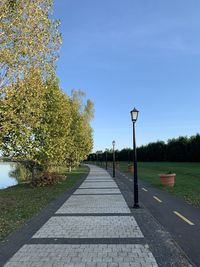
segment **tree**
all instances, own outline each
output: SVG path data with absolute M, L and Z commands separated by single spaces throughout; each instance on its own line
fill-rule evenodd
M 35 176 L 35 169 L 42 171 L 51 171 L 59 166 L 67 163 L 70 166 L 76 166 L 90 153 L 93 144 L 92 131 L 90 122 L 93 117 L 93 103 L 89 100 L 85 103 L 83 99 L 85 95 L 82 91 L 73 91 L 72 96 L 68 96 L 60 89 L 58 80 L 55 75 L 55 70 L 54 63 L 58 56 L 58 51 L 61 41 L 61 37 L 58 31 L 59 22 L 51 20 L 49 16 L 52 5 L 52 0 L 1 0 L 0 13 L 0 131 L 0 148 L 5 156 L 20 162 L 33 173 L 33 179 Z
M 72 122 L 70 111 L 70 100 L 68 96 L 64 93 L 63 93 L 58 84 L 58 80 L 53 76 L 46 84 L 46 91 L 44 95 L 44 106 L 42 120 L 37 130 L 37 138 L 39 142 L 39 149 L 38 158 L 41 165 L 45 167 L 46 170 L 51 170 L 58 166 L 62 166 L 65 162 L 66 156 L 70 153 L 68 151 L 71 138 L 70 129 Z
M 23 160 L 32 160 L 36 156 L 38 149 L 39 144 L 37 139 L 35 138 L 35 134 L 41 122 L 43 114 L 44 99 L 45 91 L 46 90 L 41 78 L 40 71 L 33 69 L 30 73 L 25 76 L 24 80 L 18 80 L 17 83 L 5 88 L 4 93 L 0 99 L 0 140 L 1 148 L 5 156 L 7 156 L 20 161 Z
M 44 120 L 44 116 L 47 91 L 48 87 L 46 82 L 54 73 L 54 62 L 58 56 L 58 52 L 61 42 L 61 37 L 58 31 L 59 22 L 51 20 L 49 15 L 52 8 L 52 0 L 26 0 L 2 0 L 0 7 L 0 105 L 0 143 L 3 154 L 27 164 L 32 170 L 36 164 L 41 166 L 43 158 L 42 156 L 41 135 L 41 124 Z
M 40 68 L 44 77 L 46 77 L 54 71 L 54 62 L 58 56 L 58 51 L 61 41 L 61 37 L 58 31 L 59 20 L 53 21 L 48 17 L 52 8 L 52 0 L 1 0 L 0 11 L 0 91 L 7 86 L 17 82 L 21 79 L 23 80 L 25 76 L 29 73 L 32 68 L 36 69 Z
M 6 88 L 4 97 L 1 98 L 0 115 L 0 124 L 1 128 L 0 137 L 1 147 L 4 156 L 8 157 L 21 162 L 33 173 L 33 179 L 35 176 L 35 170 L 46 171 L 52 171 L 66 163 L 70 167 L 78 165 L 80 161 L 84 160 L 91 151 L 93 143 L 92 132 L 90 125 L 90 121 L 93 116 L 93 104 L 89 99 L 85 105 L 83 102 L 82 92 L 75 92 L 76 96 L 69 97 L 59 88 L 58 81 L 53 75 L 45 84 L 42 80 L 39 70 L 33 70 L 25 77 L 24 81 L 19 80 L 17 84 Z
M 187 152 L 187 161 L 200 162 L 200 135 L 198 134 L 194 135 L 196 136 L 191 136 L 188 141 Z
M 71 107 L 71 115 L 72 121 L 70 130 L 71 134 L 70 133 L 71 138 L 70 145 L 68 148 L 70 152 L 66 159 L 67 164 L 71 167 L 78 165 L 81 161 L 86 159 L 88 155 L 91 151 L 93 146 L 93 142 L 92 131 L 90 124 L 90 121 L 93 117 L 93 104 L 89 99 L 86 104 L 84 104 L 83 99 L 85 95 L 82 91 L 78 90 L 74 90 L 73 92 L 72 90 L 71 103 L 70 101 Z
M 168 141 L 166 149 L 166 160 L 169 161 L 178 162 L 182 162 L 187 161 L 187 155 L 188 139 L 189 138 L 185 137 L 179 136 L 181 137 L 171 139 L 169 140 Z
M 5 156 L 21 162 L 31 171 L 34 169 L 35 165 L 40 165 L 40 162 L 38 158 L 38 154 L 40 150 L 40 143 L 37 137 L 38 130 L 41 124 L 44 113 L 46 87 L 42 80 L 40 70 L 33 69 L 25 76 L 24 80 L 18 80 L 17 83 L 5 88 L 0 100 L 0 142 L 2 151 Z

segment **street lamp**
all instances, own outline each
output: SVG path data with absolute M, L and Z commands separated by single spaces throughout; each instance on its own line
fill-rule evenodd
M 96 165 L 98 165 L 98 153 L 96 151 Z
M 116 144 L 114 140 L 113 141 L 112 143 L 113 147 L 113 177 L 115 177 L 115 144 Z
M 131 113 L 131 117 L 133 124 L 133 157 L 134 173 L 134 208 L 139 208 L 138 193 L 138 183 L 137 166 L 137 155 L 136 148 L 135 127 L 135 123 L 136 123 L 139 111 L 134 108 L 130 113 Z
M 106 171 L 107 169 L 107 148 L 105 153 L 106 161 Z
M 128 165 L 130 165 L 130 150 L 128 150 Z

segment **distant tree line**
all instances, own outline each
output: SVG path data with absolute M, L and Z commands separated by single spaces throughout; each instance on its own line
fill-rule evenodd
M 162 141 L 153 142 L 146 145 L 141 146 L 137 148 L 137 155 L 138 161 L 145 162 L 160 161 L 183 162 L 200 162 L 200 133 L 190 137 L 185 137 L 181 136 L 177 138 L 169 139 L 166 143 Z M 116 150 L 116 161 L 127 161 L 131 162 L 133 159 L 133 150 L 129 148 L 125 148 L 120 151 Z M 100 153 L 96 153 L 89 155 L 89 159 L 94 161 L 98 160 L 101 161 L 105 161 L 106 157 L 106 151 Z M 107 150 L 107 157 L 108 161 L 112 161 L 112 150 Z

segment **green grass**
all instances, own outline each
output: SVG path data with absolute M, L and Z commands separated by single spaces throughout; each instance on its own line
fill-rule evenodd
M 171 193 L 185 200 L 195 206 L 200 208 L 200 163 L 188 163 L 166 162 L 138 162 L 138 175 L 140 179 L 150 182 L 154 186 L 162 188 L 158 174 L 161 173 L 171 171 L 176 173 L 175 181 L 175 185 L 173 189 L 164 189 Z M 119 163 L 121 171 L 127 172 L 127 168 L 128 164 L 127 162 L 121 162 Z
M 80 167 L 70 173 L 65 171 L 66 176 L 67 174 L 67 179 L 58 184 L 49 186 L 42 188 L 32 188 L 27 184 L 22 184 L 2 190 L 0 190 L 0 240 L 4 239 L 12 232 L 35 214 L 37 213 L 51 201 L 57 197 L 63 192 L 72 187 L 85 175 L 88 173 L 89 169 L 86 167 Z

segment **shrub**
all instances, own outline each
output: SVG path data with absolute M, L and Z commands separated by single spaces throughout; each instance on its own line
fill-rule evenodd
M 42 187 L 50 185 L 57 184 L 62 181 L 66 180 L 67 176 L 65 176 L 65 175 L 54 172 L 46 172 L 44 173 L 38 177 L 32 180 L 32 183 L 31 183 L 33 187 Z

